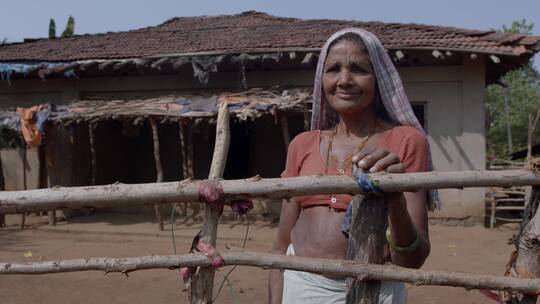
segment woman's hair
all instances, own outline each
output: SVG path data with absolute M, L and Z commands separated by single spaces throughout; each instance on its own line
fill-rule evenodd
M 350 32 L 340 36 L 331 43 L 329 47 L 329 51 L 336 45 L 342 42 L 350 42 L 356 44 L 367 52 L 368 52 L 362 39 L 360 36 L 354 33 Z M 382 102 L 378 86 L 378 82 L 376 78 L 375 85 L 376 92 L 375 99 L 375 110 L 376 114 L 379 118 L 384 120 L 387 122 L 391 123 L 393 122 L 388 113 Z M 371 55 L 370 60 L 371 62 Z
M 334 46 L 342 42 L 350 42 L 355 43 L 362 47 L 362 48 L 366 50 L 365 45 L 360 36 L 354 33 L 347 33 L 332 41 L 332 42 L 329 47 L 329 51 Z

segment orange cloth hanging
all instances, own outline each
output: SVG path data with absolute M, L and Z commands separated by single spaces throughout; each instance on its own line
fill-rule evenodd
M 23 108 L 17 107 L 17 113 L 19 113 L 21 121 L 21 130 L 24 139 L 26 143 L 30 146 L 37 146 L 41 144 L 41 134 L 39 130 L 36 125 L 35 114 L 43 109 L 44 105 L 36 105 L 29 108 Z

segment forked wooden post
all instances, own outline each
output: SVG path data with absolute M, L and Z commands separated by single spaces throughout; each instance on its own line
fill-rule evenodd
M 214 152 L 210 170 L 209 179 L 218 179 L 223 177 L 226 162 L 228 154 L 230 140 L 229 117 L 229 113 L 227 103 L 222 102 L 219 108 L 218 117 L 216 125 L 216 136 Z M 211 268 L 201 268 L 196 276 L 193 278 L 191 292 L 192 303 L 197 304 L 206 304 L 211 303 L 213 294 L 213 284 L 215 271 Z M 215 247 L 216 243 L 218 222 L 221 210 L 221 207 L 211 207 L 205 204 L 205 215 L 202 232 L 204 240 Z
M 372 195 L 355 195 L 351 201 L 352 207 L 352 213 L 347 255 L 347 259 L 372 264 L 384 264 L 384 246 L 386 242 L 385 233 L 387 226 L 387 206 L 382 198 Z M 346 304 L 378 304 L 379 293 L 381 282 L 372 280 L 364 280 L 360 277 L 347 279 L 347 289 Z

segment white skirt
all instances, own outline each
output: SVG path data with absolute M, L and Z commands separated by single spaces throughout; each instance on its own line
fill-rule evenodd
M 306 272 L 290 270 L 284 270 L 284 277 L 282 303 L 285 304 L 345 304 L 346 298 L 346 290 L 347 288 L 345 279 L 332 279 L 316 274 Z M 403 304 L 407 302 L 407 292 L 403 283 L 399 282 L 390 282 L 382 281 L 379 297 L 379 304 Z M 294 249 L 291 243 L 287 250 L 287 255 L 294 255 Z

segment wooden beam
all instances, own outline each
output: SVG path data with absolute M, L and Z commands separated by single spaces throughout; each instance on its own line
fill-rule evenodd
M 257 252 L 222 252 L 225 266 L 235 265 L 259 267 L 266 269 L 290 269 L 322 274 L 361 278 L 365 280 L 395 281 L 409 283 L 416 285 L 430 285 L 460 287 L 468 289 L 507 290 L 513 290 L 525 293 L 532 293 L 540 290 L 540 279 L 520 279 L 508 277 L 441 271 L 426 271 L 404 268 L 393 265 L 382 265 L 368 264 L 345 260 L 338 260 L 279 255 Z M 78 271 L 97 271 L 127 273 L 138 270 L 161 269 L 177 269 L 181 267 L 207 267 L 212 264 L 207 257 L 200 254 L 181 255 L 129 257 L 118 258 L 104 257 L 25 263 L 0 263 L 0 275 L 19 274 L 31 275 L 73 272 Z
M 108 60 L 99 64 L 98 67 L 99 70 L 102 71 L 117 63 L 117 61 L 113 60 Z
M 131 60 L 125 60 L 120 62 L 119 62 L 114 65 L 113 70 L 117 72 L 121 72 L 124 68 L 130 65 L 134 64 L 135 63 Z
M 67 64 L 51 68 L 46 68 L 38 70 L 38 75 L 41 79 L 45 79 L 48 75 L 63 73 L 68 70 L 73 69 L 79 66 L 79 63 L 75 62 Z
M 156 183 L 159 183 L 163 182 L 163 171 L 160 154 L 159 134 L 156 122 L 153 119 L 149 119 L 149 123 L 151 127 L 153 143 L 153 154 L 155 163 L 156 173 Z M 154 208 L 155 212 L 159 230 L 162 231 L 164 230 L 164 223 L 161 214 L 160 205 L 155 203 Z
M 181 68 L 185 65 L 191 62 L 189 57 L 179 57 L 179 58 L 175 60 L 172 66 L 173 69 L 176 70 L 180 69 Z
M 198 190 L 200 181 L 192 180 L 185 180 L 180 182 L 153 183 L 145 184 L 115 184 L 100 186 L 68 187 L 59 187 L 22 191 L 6 191 L 0 192 L 0 213 L 10 213 L 33 212 L 68 208 L 72 209 L 89 207 L 96 208 L 107 208 L 132 207 L 159 204 L 166 204 L 198 201 Z M 524 170 L 505 170 L 503 171 L 478 171 L 434 172 L 395 174 L 384 173 L 380 174 L 370 174 L 371 179 L 384 191 L 393 192 L 400 192 L 447 188 L 482 187 L 502 187 L 532 185 L 540 185 L 540 176 L 530 171 Z M 227 199 L 233 199 L 250 197 L 267 198 L 287 198 L 304 195 L 343 193 L 347 194 L 361 194 L 362 190 L 353 179 L 347 176 L 302 176 L 302 177 L 262 179 L 258 177 L 236 180 L 224 180 L 220 181 Z
M 225 168 L 228 152 L 230 140 L 229 115 L 228 106 L 226 102 L 222 102 L 219 108 L 218 117 L 216 125 L 216 137 L 213 157 L 209 176 L 209 180 L 222 179 Z M 191 287 L 191 295 L 192 303 L 199 304 L 207 304 L 212 303 L 213 289 L 215 270 L 210 267 L 205 267 L 200 269 L 193 279 Z M 223 207 L 215 206 L 205 205 L 205 216 L 202 231 L 202 235 L 206 242 L 214 247 L 216 246 L 218 221 Z
M 164 57 L 157 60 L 150 65 L 150 68 L 153 69 L 161 70 L 163 66 L 164 65 L 170 62 L 170 59 L 168 57 Z
M 81 63 L 79 64 L 78 69 L 82 72 L 94 67 L 95 66 L 99 65 L 99 62 L 95 61 L 88 61 L 90 62 Z

